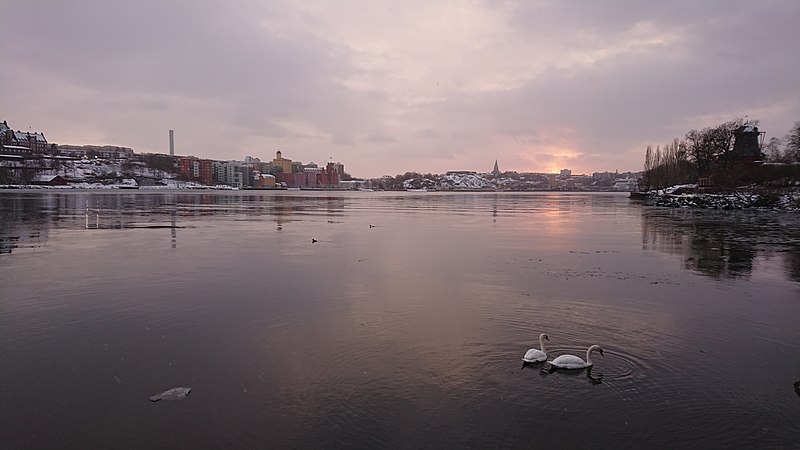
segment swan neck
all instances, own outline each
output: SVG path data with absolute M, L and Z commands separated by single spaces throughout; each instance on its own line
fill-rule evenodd
M 591 355 L 593 348 L 589 347 L 591 348 L 587 349 L 586 358 L 587 365 L 592 365 Z
M 540 336 L 539 338 L 540 346 L 540 350 L 544 353 L 546 353 L 545 345 L 545 341 L 543 336 Z

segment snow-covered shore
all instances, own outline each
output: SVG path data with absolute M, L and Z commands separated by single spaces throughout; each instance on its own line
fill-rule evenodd
M 681 185 L 663 189 L 650 191 L 644 195 L 644 200 L 648 205 L 677 208 L 697 208 L 730 210 L 739 209 L 755 209 L 772 211 L 795 212 L 800 212 L 800 190 L 794 189 L 789 189 L 777 191 L 758 191 L 751 189 L 745 189 L 723 193 L 711 193 L 697 192 L 697 185 Z
M 127 189 L 150 190 L 197 190 L 201 189 L 210 190 L 233 190 L 228 186 L 207 186 L 195 183 L 171 183 L 164 185 L 156 185 L 140 186 L 122 183 L 117 183 L 79 182 L 61 186 L 39 185 L 0 185 L 0 190 L 123 190 Z

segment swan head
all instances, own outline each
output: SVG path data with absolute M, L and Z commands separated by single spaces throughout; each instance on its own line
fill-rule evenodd
M 543 339 L 549 341 L 549 338 L 547 334 L 542 333 L 541 335 L 540 333 L 540 339 Z
M 600 353 L 602 357 L 603 355 L 604 357 L 604 352 L 602 348 L 598 345 L 593 345 L 588 349 L 587 353 L 592 353 L 590 352 L 596 351 Z

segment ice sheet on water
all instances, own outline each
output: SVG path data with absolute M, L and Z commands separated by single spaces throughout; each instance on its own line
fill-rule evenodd
M 180 400 L 185 398 L 189 395 L 191 391 L 191 387 L 174 387 L 158 394 L 150 396 L 150 400 L 154 402 L 162 400 Z

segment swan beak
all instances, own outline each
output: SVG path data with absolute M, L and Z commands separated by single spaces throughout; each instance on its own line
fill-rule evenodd
M 600 352 L 601 356 L 604 356 L 604 353 L 602 349 L 599 349 L 599 354 Z
M 545 340 L 549 341 L 549 338 L 546 334 L 544 337 Z

